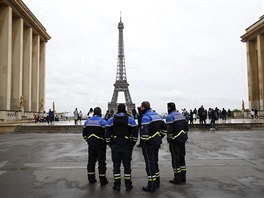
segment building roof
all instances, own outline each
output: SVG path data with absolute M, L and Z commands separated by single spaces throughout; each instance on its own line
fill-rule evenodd
M 45 28 L 40 22 L 29 9 L 24 3 L 22 0 L 0 0 L 0 2 L 9 6 L 13 9 L 15 15 L 17 15 L 22 18 L 25 24 L 32 28 L 33 32 L 37 34 L 42 38 L 40 39 L 46 42 L 51 39 L 50 35 L 47 32 Z
M 262 16 L 261 16 L 259 20 L 250 26 L 246 29 L 246 33 L 245 34 L 241 36 L 241 41 L 244 42 L 245 42 L 249 40 L 255 39 L 258 36 L 256 35 L 263 34 L 264 32 L 264 15 Z

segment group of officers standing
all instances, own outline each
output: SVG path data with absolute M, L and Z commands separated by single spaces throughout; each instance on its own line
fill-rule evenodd
M 83 127 L 83 136 L 88 144 L 88 166 L 87 164 L 88 180 L 90 184 L 96 183 L 95 165 L 98 160 L 99 177 L 101 186 L 108 184 L 108 181 L 106 177 L 106 148 L 108 144 L 111 149 L 111 155 L 113 163 L 114 184 L 113 189 L 118 192 L 120 191 L 121 183 L 121 173 L 120 169 L 121 163 L 123 163 L 124 169 L 124 178 L 126 191 L 130 191 L 133 187 L 131 179 L 131 171 L 132 151 L 138 139 L 138 132 L 139 130 L 142 147 L 142 152 L 144 157 L 148 178 L 148 182 L 146 186 L 142 187 L 143 190 L 149 192 L 153 192 L 160 187 L 160 177 L 158 161 L 159 150 L 162 143 L 162 138 L 167 134 L 167 141 L 168 141 L 172 159 L 172 165 L 174 173 L 174 178 L 170 182 L 174 184 L 179 184 L 186 183 L 185 145 L 185 143 L 188 138 L 187 134 L 188 130 L 188 124 L 185 118 L 181 113 L 177 112 L 175 104 L 171 102 L 167 104 L 168 114 L 165 123 L 160 115 L 151 109 L 148 101 L 141 102 L 141 111 L 142 115 L 141 124 L 138 131 L 138 126 L 133 118 L 127 114 L 125 104 L 119 104 L 117 113 L 107 121 L 100 117 L 103 116 L 99 107 L 95 107 L 93 117 L 87 119 Z

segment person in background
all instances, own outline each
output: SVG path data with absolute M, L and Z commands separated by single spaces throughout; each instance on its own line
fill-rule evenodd
M 82 116 L 83 116 L 82 111 L 81 110 L 78 115 L 78 119 L 79 119 L 81 125 Z
M 74 122 L 76 126 L 78 119 L 79 116 L 77 108 L 76 107 L 73 113 L 74 117 Z
M 230 109 L 228 109 L 227 115 L 229 120 L 230 118 L 231 120 L 232 114 L 232 113 Z
M 195 124 L 193 122 L 194 116 L 194 114 L 191 108 L 190 110 L 189 117 L 190 125 L 191 125 Z
M 211 109 L 211 113 L 209 114 L 211 114 L 210 118 L 211 116 L 210 127 L 211 132 L 213 130 L 214 132 L 215 128 L 215 122 L 217 119 L 217 115 L 216 111 L 212 108 Z
M 225 120 L 226 120 L 227 114 L 227 112 L 224 107 L 222 110 L 222 119 Z
M 87 114 L 87 116 L 88 118 L 93 117 L 93 108 L 90 108 Z
M 111 115 L 109 110 L 107 110 L 104 118 L 105 118 L 105 119 L 107 122 L 109 118 L 110 120 Z
M 253 110 L 252 108 L 250 113 L 253 120 L 255 116 L 255 112 L 254 109 Z
M 132 114 L 134 119 L 137 119 L 137 113 L 135 107 L 132 109 Z
M 48 124 L 50 121 L 51 125 L 54 119 L 54 113 L 53 110 L 52 112 L 50 108 L 48 114 L 49 119 Z
M 255 118 L 257 119 L 258 117 L 258 110 L 256 108 L 254 111 Z

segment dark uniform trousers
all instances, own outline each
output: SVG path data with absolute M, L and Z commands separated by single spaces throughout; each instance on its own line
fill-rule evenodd
M 185 175 L 186 173 L 186 169 L 185 156 L 186 152 L 185 147 L 185 143 L 180 144 L 178 143 L 171 143 L 170 142 L 169 147 L 171 153 L 172 159 L 172 166 L 174 170 L 174 173 L 176 177 L 181 177 L 178 175 Z
M 124 169 L 124 176 L 125 182 L 131 182 L 131 170 L 132 152 L 132 148 L 128 146 L 114 144 L 112 145 L 111 146 L 112 157 L 113 165 L 113 170 L 115 182 L 115 185 L 120 185 L 121 181 L 121 175 L 120 170 L 121 162 L 123 163 Z
M 105 177 L 106 171 L 106 162 L 105 164 L 106 158 L 106 144 L 102 144 L 104 145 L 93 146 L 89 145 L 88 150 L 88 166 L 87 164 L 88 177 L 89 181 L 91 181 L 95 180 L 95 165 L 98 159 L 99 178 L 100 177 Z
M 157 181 L 159 186 L 159 176 L 160 178 L 158 162 L 159 158 L 158 159 L 159 151 L 160 146 L 158 145 L 152 145 L 147 143 L 143 145 L 142 150 L 143 155 L 145 160 L 146 166 L 146 171 L 148 175 L 148 180 L 150 185 L 155 185 L 153 184 Z M 156 187 L 154 186 L 150 186 L 151 188 Z

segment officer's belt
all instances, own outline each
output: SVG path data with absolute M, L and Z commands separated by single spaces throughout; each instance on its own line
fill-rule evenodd
M 148 137 L 141 137 L 142 140 L 148 140 L 155 137 L 155 136 L 159 135 L 160 137 L 160 132 L 159 131 L 157 132 L 153 135 Z
M 183 132 L 185 134 L 187 133 L 183 130 L 181 130 L 178 134 L 173 137 L 172 136 L 172 140 L 173 140 L 180 136 Z
M 94 137 L 98 139 L 104 140 L 105 139 L 94 134 L 92 134 L 88 136 L 88 139 L 92 137 Z

